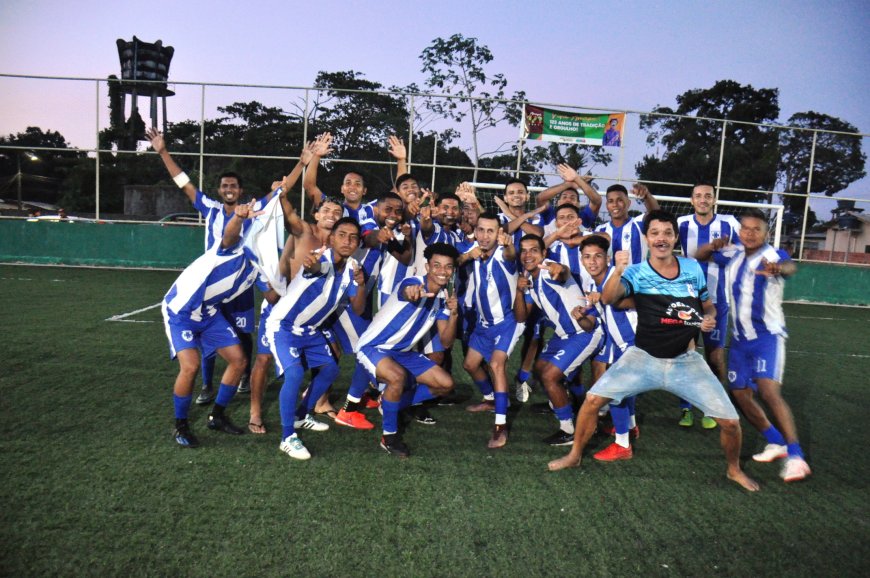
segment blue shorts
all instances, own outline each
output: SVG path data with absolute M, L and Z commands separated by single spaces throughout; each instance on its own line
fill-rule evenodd
M 437 365 L 420 352 L 412 351 L 408 352 L 384 350 L 373 347 L 363 346 L 357 354 L 357 359 L 369 373 L 374 382 L 378 382 L 376 371 L 376 367 L 381 360 L 385 358 L 390 358 L 416 378 Z
M 235 299 L 228 303 L 221 304 L 221 311 L 227 320 L 239 331 L 245 333 L 252 333 L 254 326 L 254 288 L 250 287 Z
M 703 342 L 705 350 L 711 350 L 717 348 L 725 348 L 728 320 L 728 309 L 727 305 L 721 308 L 717 305 L 716 324 L 715 328 L 709 332 L 701 332 Z
M 710 369 L 702 356 L 695 351 L 688 351 L 674 358 L 657 358 L 635 346 L 631 346 L 625 351 L 620 359 L 610 367 L 591 389 L 590 393 L 610 399 L 617 404 L 627 397 L 654 390 L 664 390 L 686 400 L 709 417 L 727 419 L 738 419 L 738 415 L 724 388 Z
M 757 391 L 757 379 L 768 379 L 781 383 L 785 365 L 785 337 L 771 334 L 759 336 L 756 340 L 739 340 L 732 337 L 728 361 L 728 378 L 729 386 L 732 390 L 750 388 Z
M 170 358 L 174 360 L 179 351 L 195 348 L 200 350 L 203 358 L 213 357 L 216 351 L 224 347 L 241 344 L 235 330 L 220 313 L 201 321 L 197 322 L 175 316 L 164 309 L 163 314 L 166 333 L 170 347 Z
M 267 334 L 276 363 L 276 375 L 280 376 L 289 368 L 296 365 L 301 365 L 304 369 L 309 369 L 336 363 L 332 350 L 323 333 L 319 331 L 304 335 L 295 335 L 289 330 L 282 327 L 277 331 L 269 332 Z
M 545 345 L 540 355 L 539 359 L 550 363 L 556 366 L 567 376 L 571 374 L 598 351 L 603 333 L 599 328 L 592 332 L 583 332 L 570 335 L 563 338 L 554 335 Z
M 487 362 L 491 361 L 492 356 L 495 351 L 505 352 L 509 357 L 525 327 L 525 323 L 517 323 L 512 315 L 497 324 L 485 326 L 479 321 L 469 340 L 469 348 L 479 352 Z
M 467 345 L 471 335 L 477 325 L 477 314 L 473 309 L 461 307 L 460 310 L 459 323 L 457 331 L 462 342 Z
M 265 354 L 272 355 L 270 344 L 267 334 L 266 328 L 268 316 L 271 311 L 271 309 L 264 314 L 262 312 L 259 320 L 258 331 L 258 340 L 257 353 L 258 355 Z

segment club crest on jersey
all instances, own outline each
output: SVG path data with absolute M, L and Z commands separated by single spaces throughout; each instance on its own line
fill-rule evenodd
M 737 375 L 736 371 L 729 371 L 728 374 L 728 378 L 729 382 L 733 383 L 737 380 Z
M 295 358 L 299 358 L 300 356 L 298 349 L 292 346 L 289 350 L 290 355 Z
M 188 342 L 192 342 L 194 337 L 193 336 L 193 332 L 190 330 L 183 330 L 181 334 L 182 339 L 183 339 Z

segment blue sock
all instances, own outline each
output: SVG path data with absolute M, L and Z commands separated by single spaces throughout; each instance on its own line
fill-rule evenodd
M 488 377 L 483 380 L 474 380 L 475 384 L 484 396 L 487 396 L 493 394 L 493 386 Z
M 212 388 L 215 367 L 216 357 L 212 356 L 201 360 L 201 371 L 203 387 Z
M 610 403 L 610 410 L 615 432 L 618 434 L 628 434 L 630 427 L 630 413 L 627 400 L 625 399 L 617 405 Z
M 294 423 L 295 419 L 295 415 L 294 411 L 299 391 L 299 387 L 304 375 L 304 370 L 300 364 L 295 364 L 285 370 L 284 377 L 284 382 L 279 393 L 279 410 L 282 426 L 282 440 L 292 435 L 295 431 Z
M 521 382 L 525 382 L 529 380 L 530 374 L 529 372 L 521 368 L 518 372 L 516 377 L 517 381 Z
M 570 404 L 561 407 L 557 407 L 553 409 L 556 416 L 560 421 L 573 419 L 573 413 L 572 408 Z
M 632 416 L 636 415 L 636 400 L 637 396 L 633 395 L 626 398 L 625 399 L 629 411 L 629 415 Z
M 803 459 L 804 455 L 800 446 L 799 442 L 795 442 L 787 444 L 789 458 L 799 458 Z
M 494 392 L 495 404 L 495 413 L 498 415 L 506 415 L 509 401 L 507 392 Z
M 339 372 L 339 366 L 335 363 L 330 363 L 318 367 L 317 375 L 313 378 L 309 386 L 306 397 L 297 409 L 297 414 L 298 419 L 304 419 L 305 415 L 312 412 L 316 405 L 317 401 L 328 389 L 334 382 L 338 376 Z
M 399 404 L 400 410 L 406 409 L 406 408 L 411 406 L 413 402 L 414 393 L 415 393 L 413 389 L 405 389 L 402 394 L 400 398 Z
M 569 387 L 569 390 L 574 397 L 578 399 L 582 398 L 585 395 L 586 391 L 585 387 L 581 384 L 572 383 Z
M 786 441 L 779 431 L 771 424 L 769 428 L 765 431 L 761 432 L 769 444 L 786 445 Z
M 215 404 L 226 408 L 229 404 L 237 392 L 238 386 L 232 386 L 222 383 L 221 382 L 215 402 Z
M 436 396 L 432 394 L 428 386 L 418 383 L 414 390 L 412 405 L 416 405 L 435 398 Z
M 192 395 L 184 396 L 180 396 L 173 394 L 175 413 L 175 419 L 187 419 L 189 410 L 192 400 Z
M 382 398 L 381 405 L 383 412 L 383 434 L 388 435 L 397 433 L 398 429 L 398 417 L 400 402 L 392 402 Z
M 370 375 L 360 363 L 357 363 L 354 371 L 348 393 L 348 397 L 355 399 L 360 399 L 366 391 L 369 385 Z
M 687 410 L 685 409 L 691 410 L 692 408 L 692 404 L 687 401 L 680 398 L 680 406 L 681 410 Z

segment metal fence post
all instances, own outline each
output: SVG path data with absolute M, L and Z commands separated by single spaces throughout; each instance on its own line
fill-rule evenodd
M 100 132 L 100 124 L 99 120 L 100 108 L 99 96 L 100 82 L 98 79 L 95 84 L 96 118 L 96 136 L 95 169 L 95 219 L 100 220 Z M 20 173 L 19 175 L 19 184 L 20 182 Z
M 717 178 L 715 192 L 715 201 L 718 202 L 720 194 L 720 189 L 724 156 L 725 143 L 728 121 L 723 121 L 722 130 L 722 135 L 720 144 L 719 159 L 717 173 Z
M 407 149 L 407 156 L 406 163 L 408 172 L 410 173 L 412 169 L 412 164 L 411 160 L 412 156 L 413 134 L 414 118 L 415 113 L 414 104 L 414 95 L 412 94 L 409 100 L 409 131 Z
M 808 174 L 806 194 L 806 200 L 803 215 L 800 243 L 800 248 L 798 256 L 799 261 L 803 259 L 804 251 L 806 229 L 809 207 L 810 196 L 814 166 L 814 158 L 817 140 L 818 132 L 814 130 Z
M 438 134 L 436 131 L 433 135 L 433 140 L 434 148 L 433 150 L 432 173 L 430 185 L 430 190 L 435 191 L 435 182 L 437 159 L 437 154 Z
M 305 88 L 305 101 L 303 115 L 303 124 L 302 147 L 304 148 L 308 140 L 308 126 L 309 104 L 309 90 Z M 303 185 L 300 203 L 300 214 L 305 216 L 305 201 L 306 195 Z M 304 184 L 305 175 L 307 171 L 307 167 L 303 166 L 302 181 Z M 289 191 L 285 191 L 285 195 L 289 195 Z

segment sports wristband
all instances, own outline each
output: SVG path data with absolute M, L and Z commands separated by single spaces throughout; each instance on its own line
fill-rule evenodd
M 184 171 L 173 177 L 174 181 L 179 188 L 183 188 L 192 181 Z

